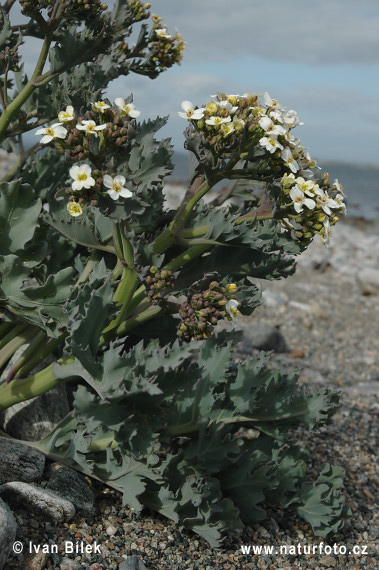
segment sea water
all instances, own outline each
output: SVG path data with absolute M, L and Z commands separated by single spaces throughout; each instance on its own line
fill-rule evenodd
M 362 218 L 372 221 L 379 220 L 379 167 L 370 165 L 368 166 L 324 161 L 320 160 L 318 163 L 322 170 L 329 172 L 331 181 L 337 178 L 343 187 L 343 191 L 346 196 L 345 200 L 348 210 L 348 216 L 356 218 Z M 174 169 L 171 180 L 177 182 L 184 182 L 188 181 L 189 177 L 188 156 L 184 153 L 176 152 L 173 157 Z

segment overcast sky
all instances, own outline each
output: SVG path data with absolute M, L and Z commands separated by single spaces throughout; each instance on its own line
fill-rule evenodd
M 182 101 L 186 99 L 200 106 L 217 90 L 233 93 L 255 92 L 260 93 L 267 91 L 288 109 L 295 109 L 305 124 L 294 131 L 313 158 L 379 165 L 379 139 L 377 132 L 379 123 L 379 0 L 317 0 L 312 2 L 299 0 L 151 0 L 151 12 L 160 15 L 168 26 L 168 33 L 181 32 L 187 44 L 182 64 L 169 70 L 153 81 L 145 77 L 131 75 L 113 82 L 106 93 L 112 99 L 134 93 L 135 106 L 142 111 L 141 118 L 170 114 L 169 125 L 162 130 L 162 136 L 172 136 L 176 150 L 182 150 L 185 121 L 176 115 Z M 36 50 L 30 45 L 23 48 L 29 63 Z
M 173 137 L 177 149 L 182 149 L 184 122 L 176 114 L 182 100 L 187 99 L 198 105 L 203 104 L 217 90 L 235 93 L 267 91 L 288 109 L 296 109 L 305 124 L 295 130 L 314 158 L 360 163 L 379 164 L 379 139 L 377 132 L 379 123 L 379 0 L 320 0 L 309 2 L 302 0 L 193 0 L 151 0 L 152 11 L 164 18 L 169 33 L 177 30 L 183 35 L 187 45 L 182 64 L 164 73 L 156 80 L 135 76 L 117 80 L 109 89 L 109 97 L 124 96 L 133 90 L 136 107 L 146 115 L 171 114 L 169 125 L 163 133 Z

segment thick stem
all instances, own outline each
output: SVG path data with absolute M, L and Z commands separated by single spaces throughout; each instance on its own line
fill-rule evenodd
M 51 338 L 45 343 L 33 354 L 32 358 L 25 359 L 25 361 L 22 366 L 18 369 L 17 379 L 25 377 L 30 372 L 57 348 L 63 341 L 66 335 L 64 334 L 57 338 Z
M 51 389 L 61 384 L 63 381 L 55 376 L 52 364 L 45 369 L 27 378 L 6 384 L 0 385 L 0 412 L 20 402 L 25 401 L 45 393 Z M 73 357 L 65 359 L 64 363 L 67 364 L 74 361 Z M 64 382 L 73 381 L 77 379 L 77 377 L 72 377 L 69 379 L 65 379 Z M 59 363 L 63 363 L 63 360 Z
M 197 203 L 211 188 L 213 186 L 205 181 L 203 176 L 195 179 L 195 181 L 187 191 L 185 195 L 182 203 L 178 209 L 174 218 L 170 224 L 157 238 L 154 245 L 154 253 L 162 253 L 175 243 L 175 234 L 182 229 L 192 210 Z
M 21 324 L 15 326 L 12 322 L 12 327 L 10 331 L 6 333 L 4 337 L 0 340 L 0 349 L 1 349 L 11 341 L 12 339 L 16 337 L 24 331 L 28 326 L 26 323 L 19 323 Z
M 113 297 L 113 301 L 121 305 L 120 311 L 116 318 L 104 329 L 103 333 L 104 335 L 115 328 L 117 329 L 125 319 L 128 313 L 130 304 L 139 281 L 139 276 L 135 270 L 128 268 L 124 268 L 122 277 L 119 285 Z
M 0 350 L 0 368 L 9 360 L 18 349 L 22 346 L 31 338 L 36 334 L 37 329 L 33 328 L 30 328 L 23 331 L 20 335 L 16 336 L 9 342 Z
M 12 368 L 8 374 L 6 380 L 7 383 L 12 380 L 15 375 L 22 365 L 27 363 L 29 358 L 35 354 L 39 347 L 46 339 L 46 334 L 41 330 L 30 343 L 21 356 L 16 364 Z
M 104 334 L 100 339 L 99 344 L 99 348 L 101 348 L 116 337 L 121 337 L 123 336 L 132 329 L 142 324 L 148 320 L 154 318 L 164 311 L 160 306 L 152 306 L 145 311 L 121 323 L 117 329 L 113 329 Z
M 35 69 L 29 81 L 21 92 L 17 96 L 7 107 L 3 112 L 0 118 L 0 144 L 7 137 L 7 129 L 9 125 L 16 117 L 24 104 L 36 88 L 37 87 L 33 84 L 42 72 L 48 55 L 51 42 L 51 37 L 49 32 L 45 37 L 39 58 Z
M 181 268 L 185 264 L 191 261 L 202 254 L 205 250 L 209 249 L 209 245 L 198 245 L 190 248 L 186 251 L 177 257 L 165 266 L 164 269 L 174 272 Z

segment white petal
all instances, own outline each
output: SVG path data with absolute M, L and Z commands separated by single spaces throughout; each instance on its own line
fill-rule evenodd
M 192 109 L 193 109 L 193 106 L 191 102 L 186 100 L 181 103 L 182 110 L 183 109 L 185 111 Z
M 69 171 L 70 176 L 74 179 L 76 179 L 80 171 L 80 167 L 77 165 L 75 165 L 71 167 Z
M 121 197 L 127 198 L 132 196 L 132 192 L 129 190 L 125 188 L 123 188 L 119 193 Z
M 113 179 L 110 175 L 106 174 L 103 179 L 103 185 L 108 188 L 112 189 L 113 187 Z
M 115 105 L 119 107 L 123 107 L 125 104 L 125 103 L 124 99 L 120 98 L 116 98 L 114 101 Z
M 90 176 L 91 172 L 91 168 L 88 164 L 84 164 L 79 168 L 81 168 L 81 172 L 87 175 L 88 176 Z
M 316 202 L 313 200 L 309 198 L 305 198 L 303 202 L 309 209 L 312 209 L 316 206 Z

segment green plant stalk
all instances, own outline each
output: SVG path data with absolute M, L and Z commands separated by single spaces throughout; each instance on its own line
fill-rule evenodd
M 181 229 L 182 229 L 193 208 L 202 197 L 212 188 L 214 184 L 210 184 L 205 181 L 203 175 L 196 185 L 195 182 L 188 190 L 185 195 L 182 203 L 178 209 L 174 218 L 167 228 L 156 238 L 154 245 L 154 252 L 160 254 L 165 252 L 169 247 L 175 243 L 175 234 Z
M 209 244 L 204 244 L 202 245 L 197 245 L 193 246 L 178 256 L 173 260 L 163 267 L 165 269 L 174 272 L 180 269 L 184 265 L 199 256 L 209 248 Z
M 28 340 L 33 337 L 36 333 L 36 328 L 30 328 L 25 330 L 20 334 L 16 336 L 9 342 L 0 350 L 0 369 L 4 365 L 23 344 Z
M 14 121 L 20 110 L 26 101 L 37 88 L 34 84 L 42 72 L 47 59 L 51 42 L 51 33 L 46 33 L 39 58 L 34 71 L 29 81 L 17 96 L 7 107 L 3 112 L 0 118 L 0 143 L 3 142 L 7 135 L 7 129 L 10 123 Z
M 120 324 L 124 321 L 128 313 L 129 306 L 139 281 L 139 277 L 136 271 L 128 267 L 123 269 L 122 277 L 114 296 L 113 301 L 121 305 L 120 311 L 116 318 L 103 330 L 103 335 L 116 328 L 118 328 Z
M 157 306 L 153 306 L 144 311 L 141 313 L 126 320 L 120 324 L 118 328 L 114 328 L 101 336 L 99 342 L 99 348 L 101 348 L 116 337 L 121 337 L 123 336 L 132 329 L 142 324 L 148 320 L 154 318 L 164 311 L 163 310 L 162 307 Z
M 35 337 L 24 351 L 23 353 L 17 362 L 12 368 L 8 374 L 6 379 L 6 383 L 12 380 L 19 369 L 28 361 L 29 357 L 33 356 L 36 352 L 41 344 L 45 342 L 46 338 L 46 333 L 40 330 Z
M 21 358 L 25 360 L 22 366 L 18 369 L 17 379 L 26 377 L 25 376 L 36 366 L 41 362 L 55 350 L 63 341 L 67 334 L 63 334 L 57 338 L 51 338 L 33 354 L 32 358 L 25 357 L 25 352 Z
M 74 286 L 74 288 L 78 287 L 80 284 L 85 282 L 88 278 L 93 269 L 96 259 L 97 257 L 95 249 L 91 254 L 88 260 L 84 269 Z
M 78 378 L 74 376 L 69 379 L 62 380 L 57 378 L 56 377 L 53 370 L 53 363 L 43 370 L 29 377 L 18 380 L 18 381 L 0 385 L 0 412 L 18 403 L 35 397 L 43 394 L 64 382 L 72 381 Z M 70 357 L 57 361 L 61 364 L 68 364 L 74 362 L 74 357 Z
M 26 323 L 21 323 L 15 326 L 12 322 L 12 324 L 13 328 L 7 333 L 5 335 L 0 341 L 0 349 L 1 349 L 6 345 L 14 338 L 23 332 L 28 326 Z
M 14 323 L 8 322 L 2 322 L 4 323 L 0 324 L 0 339 L 1 339 L 6 335 L 7 335 L 14 325 Z

